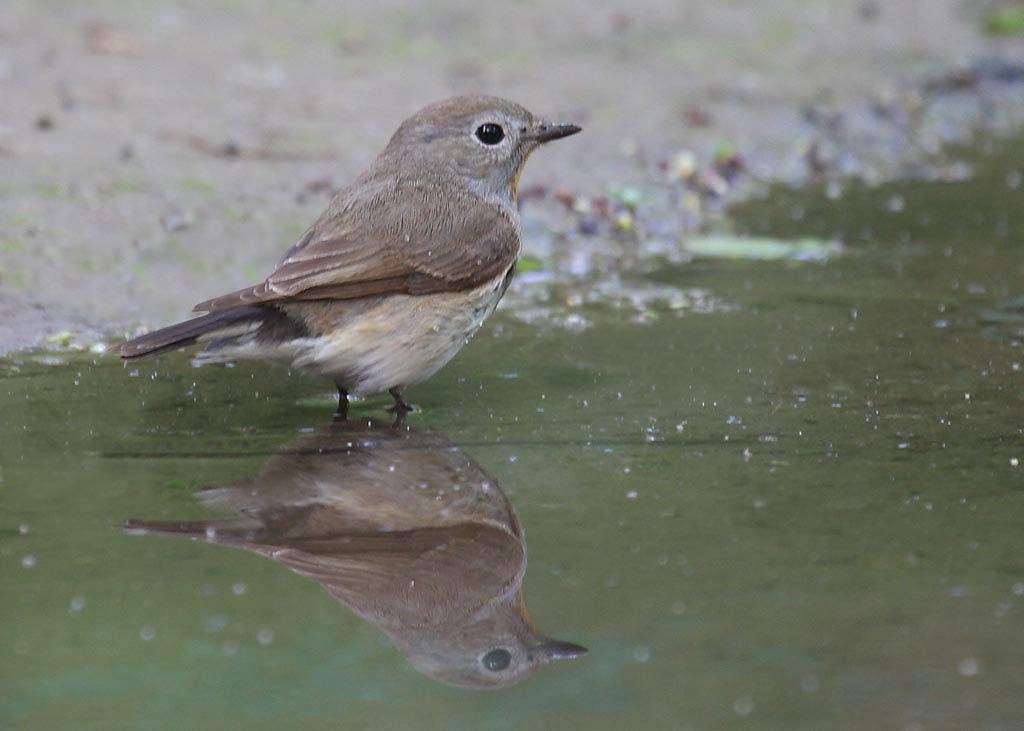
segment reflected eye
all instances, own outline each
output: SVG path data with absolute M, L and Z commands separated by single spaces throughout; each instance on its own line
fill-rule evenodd
M 505 134 L 503 129 L 500 125 L 493 123 L 484 123 L 476 130 L 475 135 L 481 142 L 487 145 L 495 145 L 501 142 L 504 138 Z
M 484 655 L 481 662 L 486 669 L 493 672 L 501 671 L 507 668 L 511 662 L 511 655 L 507 650 L 499 648 L 491 651 Z

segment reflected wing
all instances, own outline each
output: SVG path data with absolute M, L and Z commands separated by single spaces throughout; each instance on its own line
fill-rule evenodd
M 485 523 L 466 523 L 448 527 L 296 539 L 268 542 L 261 521 L 243 518 L 224 521 L 126 521 L 123 527 L 126 531 L 186 537 L 246 550 L 268 557 L 323 585 L 331 595 L 377 625 L 422 625 L 434 622 L 449 622 L 473 613 L 482 605 L 517 588 L 525 569 L 525 548 L 521 541 L 502 527 Z M 423 611 L 432 607 L 440 611 L 428 616 Z
M 525 551 L 520 541 L 504 530 L 485 524 L 463 524 L 457 526 L 303 541 L 267 554 L 298 573 L 318 581 L 335 597 L 369 620 L 379 624 L 423 625 L 444 622 L 475 613 L 480 606 L 515 589 L 524 569 Z
M 465 189 L 442 185 L 441 179 L 410 182 L 398 178 L 373 184 L 370 180 L 343 192 L 285 256 L 265 282 L 198 304 L 195 311 L 214 311 L 242 305 L 313 299 L 347 299 L 392 293 L 421 294 L 474 288 L 500 275 L 514 263 L 519 251 L 519 229 L 503 209 Z

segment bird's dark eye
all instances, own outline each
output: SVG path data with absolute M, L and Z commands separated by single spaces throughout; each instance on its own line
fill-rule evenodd
M 484 123 L 476 130 L 475 135 L 481 142 L 487 145 L 496 145 L 504 139 L 505 134 L 503 129 L 500 125 L 493 123 Z
M 484 667 L 488 670 L 494 672 L 498 672 L 506 669 L 510 664 L 512 659 L 511 655 L 507 650 L 499 648 L 486 653 L 481 660 Z

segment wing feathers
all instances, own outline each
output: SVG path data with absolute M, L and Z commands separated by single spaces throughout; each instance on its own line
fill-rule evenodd
M 216 311 L 232 307 L 289 300 L 346 299 L 395 293 L 424 294 L 473 288 L 500 275 L 513 264 L 519 252 L 519 225 L 500 205 L 479 197 L 466 188 L 440 179 L 413 184 L 397 179 L 388 182 L 355 186 L 339 194 L 321 217 L 288 252 L 265 282 L 197 304 L 195 311 Z

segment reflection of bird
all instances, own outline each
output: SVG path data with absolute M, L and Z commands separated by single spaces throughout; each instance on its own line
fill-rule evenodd
M 522 530 L 512 508 L 493 477 L 458 448 L 439 435 L 360 422 L 339 422 L 327 431 L 306 437 L 270 460 L 261 475 L 222 486 L 206 487 L 198 494 L 207 505 L 232 508 L 240 517 L 213 521 L 127 521 L 129 531 L 188 536 L 259 553 L 321 583 L 334 597 L 383 631 L 419 671 L 444 683 L 484 689 L 517 683 L 550 659 L 576 657 L 587 651 L 581 646 L 541 636 L 529 621 L 520 591 L 526 564 L 526 547 Z
M 278 360 L 335 380 L 339 390 L 339 411 L 345 413 L 348 392 L 374 393 L 389 389 L 399 410 L 409 410 L 402 396 L 403 387 L 426 380 L 453 357 L 496 306 L 510 282 L 520 250 L 520 228 L 515 189 L 527 157 L 543 143 L 580 132 L 578 125 L 544 122 L 519 105 L 493 96 L 460 96 L 429 105 L 404 122 L 370 168 L 340 192 L 263 283 L 200 303 L 194 310 L 209 313 L 120 344 L 116 350 L 128 360 L 204 341 L 210 345 L 199 357 L 212 361 L 257 357 Z

